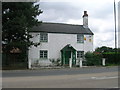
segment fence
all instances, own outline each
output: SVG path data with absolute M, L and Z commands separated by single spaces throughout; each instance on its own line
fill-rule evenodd
M 26 58 L 22 56 L 22 54 L 21 53 L 7 54 L 3 53 L 2 56 L 2 69 L 20 69 L 27 68 L 27 56 Z

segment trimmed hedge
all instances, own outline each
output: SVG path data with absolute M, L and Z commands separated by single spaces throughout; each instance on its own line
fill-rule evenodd
M 116 53 L 117 52 L 105 52 L 104 54 L 103 52 L 103 57 L 106 58 L 106 63 L 109 64 L 120 64 L 120 52 Z
M 87 52 L 85 55 L 87 66 L 98 66 L 102 65 L 102 58 L 101 54 L 91 53 L 93 52 Z

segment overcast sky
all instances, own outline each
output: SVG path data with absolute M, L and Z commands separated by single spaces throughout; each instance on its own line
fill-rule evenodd
M 83 18 L 82 18 L 84 11 L 87 11 L 88 13 L 88 21 L 89 27 L 94 34 L 94 50 L 96 47 L 107 46 L 115 48 L 114 47 L 114 13 L 113 15 L 114 11 L 114 0 L 42 0 L 38 3 L 40 4 L 40 9 L 44 12 L 37 17 L 39 21 L 47 22 L 62 23 L 71 24 L 75 24 L 82 25 L 83 23 Z M 116 9 L 118 8 L 117 4 L 119 0 L 116 0 Z

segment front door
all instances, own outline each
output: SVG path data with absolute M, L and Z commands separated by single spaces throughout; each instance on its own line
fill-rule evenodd
M 71 51 L 66 51 L 65 54 L 65 64 L 68 65 L 69 65 L 69 60 L 71 57 Z

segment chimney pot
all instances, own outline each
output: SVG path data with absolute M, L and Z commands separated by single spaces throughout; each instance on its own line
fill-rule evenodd
M 87 11 L 84 11 L 84 13 L 83 17 L 86 16 L 88 16 Z
M 84 14 L 87 14 L 87 11 L 84 11 Z

